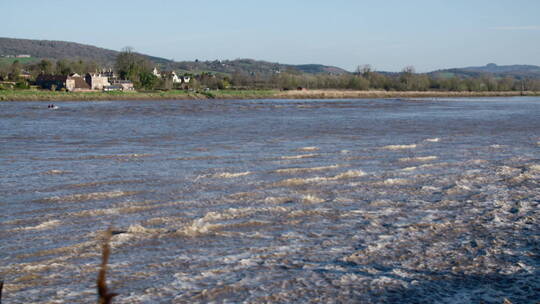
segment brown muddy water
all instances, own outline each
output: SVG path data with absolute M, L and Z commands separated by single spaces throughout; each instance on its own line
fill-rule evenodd
M 481 99 L 367 100 L 322 100 L 63 102 L 54 110 L 39 102 L 0 103 L 0 278 L 5 281 L 3 299 L 5 303 L 92 303 L 96 301 L 95 282 L 100 262 L 100 234 L 111 225 L 119 233 L 113 236 L 108 285 L 119 294 L 114 303 L 502 303 L 505 297 L 515 303 L 535 303 L 540 300 L 540 98 L 485 98 Z

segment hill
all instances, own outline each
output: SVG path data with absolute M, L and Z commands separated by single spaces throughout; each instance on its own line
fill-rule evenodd
M 288 71 L 300 73 L 317 74 L 344 74 L 348 73 L 346 70 L 336 67 L 322 65 L 318 64 L 300 65 L 290 65 L 250 59 L 237 59 L 235 60 L 231 60 L 199 61 L 188 61 L 178 62 L 174 64 L 174 68 L 188 72 L 201 72 L 205 71 L 229 74 L 240 73 L 265 75 Z
M 460 78 L 464 78 L 479 77 L 485 74 L 489 74 L 496 77 L 511 77 L 519 79 L 524 79 L 529 78 L 536 79 L 540 79 L 540 67 L 532 65 L 507 65 L 501 66 L 491 63 L 484 66 L 473 67 L 455 68 L 435 71 L 428 74 L 440 77 L 451 77 L 456 76 Z
M 146 57 L 162 70 L 175 70 L 179 72 L 189 72 L 193 73 L 206 72 L 229 74 L 240 73 L 254 75 L 270 75 L 287 71 L 295 73 L 341 75 L 351 73 L 338 67 L 315 64 L 292 65 L 249 59 L 202 61 L 187 61 L 175 62 L 167 59 L 141 54 Z M 119 52 L 117 51 L 84 44 L 62 41 L 38 40 L 7 38 L 0 38 L 0 56 L 26 54 L 31 55 L 31 59 L 16 59 L 22 62 L 29 61 L 34 61 L 44 58 L 57 60 L 64 59 L 78 59 L 96 62 L 103 65 L 112 66 Z M 540 67 L 532 65 L 512 65 L 500 66 L 492 63 L 485 66 L 445 69 L 428 73 L 428 75 L 441 78 L 457 77 L 462 78 L 474 78 L 489 74 L 497 78 L 510 77 L 521 79 L 531 78 L 540 80 Z M 0 64 L 11 63 L 14 58 L 0 58 Z M 400 73 L 378 72 L 388 76 L 394 76 Z
M 107 49 L 79 43 L 61 41 L 39 40 L 4 38 L 0 38 L 0 56 L 26 54 L 30 55 L 34 58 L 44 58 L 57 60 L 64 59 L 78 59 L 96 62 L 101 64 L 110 65 L 114 63 L 119 52 Z M 155 63 L 166 64 L 170 62 L 169 60 L 157 57 L 148 56 L 144 55 Z
M 237 73 L 260 74 L 266 75 L 289 70 L 312 74 L 344 74 L 349 72 L 341 68 L 316 64 L 300 65 L 288 65 L 248 59 L 241 59 L 221 61 L 192 61 L 174 62 L 163 58 L 145 55 L 144 56 L 163 69 L 174 69 L 183 72 L 209 72 L 229 74 Z M 119 52 L 112 50 L 84 44 L 62 41 L 38 40 L 7 38 L 0 38 L 0 56 L 10 55 L 29 54 L 35 60 L 42 58 L 58 60 L 63 59 L 80 59 L 86 61 L 93 61 L 101 64 L 110 65 L 114 64 L 116 58 Z

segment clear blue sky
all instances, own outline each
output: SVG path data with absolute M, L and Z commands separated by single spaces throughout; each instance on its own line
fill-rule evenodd
M 186 1 L 182 0 L 127 1 L 119 0 L 70 1 L 62 0 L 0 0 L 0 37 L 74 41 L 117 50 L 130 45 L 140 52 L 176 60 L 203 60 L 249 58 L 292 64 L 317 63 L 337 66 L 350 70 L 361 64 L 370 64 L 377 70 L 398 71 L 411 64 L 419 71 L 427 71 L 441 68 L 482 65 L 492 62 L 499 64 L 540 64 L 540 0 L 388 0 L 384 1 L 344 0 L 276 0 L 272 1 L 238 0 L 221 1 L 217 0 Z

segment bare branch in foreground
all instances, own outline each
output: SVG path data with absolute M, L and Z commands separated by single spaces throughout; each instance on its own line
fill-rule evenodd
M 108 304 L 112 303 L 113 297 L 117 296 L 117 293 L 111 293 L 108 289 L 106 282 L 106 276 L 107 266 L 110 254 L 110 241 L 112 234 L 110 227 L 105 234 L 105 237 L 103 241 L 102 250 L 102 258 L 100 270 L 97 279 L 98 304 Z

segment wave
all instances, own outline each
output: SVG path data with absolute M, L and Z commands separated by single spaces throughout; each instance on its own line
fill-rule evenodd
M 315 195 L 309 194 L 307 195 L 303 195 L 302 198 L 302 202 L 306 204 L 317 204 L 325 202 L 325 200 Z
M 275 173 L 284 174 L 291 174 L 304 173 L 311 172 L 328 170 L 335 169 L 341 167 L 338 165 L 332 165 L 330 166 L 324 166 L 308 168 L 291 168 L 279 169 L 274 171 Z
M 218 223 L 213 223 L 217 221 L 229 220 L 241 218 L 251 218 L 251 216 L 257 213 L 289 213 L 291 209 L 283 207 L 277 206 L 276 207 L 260 208 L 247 207 L 245 208 L 230 208 L 220 212 L 212 211 L 207 213 L 202 217 L 194 220 L 189 224 L 176 231 L 177 234 L 188 236 L 197 236 L 203 234 L 208 234 L 227 227 L 235 227 L 249 225 L 259 225 L 264 222 L 259 221 L 253 222 L 246 222 L 230 224 Z
M 413 149 L 417 147 L 417 145 L 415 144 L 411 144 L 409 145 L 388 145 L 383 147 L 383 149 L 392 150 L 412 149 Z
M 414 171 L 418 169 L 418 167 L 414 166 L 410 167 L 402 168 L 401 171 L 409 172 Z
M 310 158 L 314 158 L 319 156 L 319 154 L 304 154 L 300 155 L 286 156 L 282 156 L 279 158 L 286 160 L 299 159 Z
M 266 197 L 264 201 L 265 203 L 274 204 L 283 204 L 294 201 L 294 199 L 290 197 Z
M 306 152 L 316 151 L 321 150 L 318 147 L 311 146 L 309 147 L 305 147 L 299 148 L 295 151 Z
M 20 230 L 44 230 L 53 228 L 60 225 L 62 221 L 58 220 L 50 220 L 48 221 L 47 221 L 35 226 L 25 227 L 20 228 Z
M 436 156 L 424 156 L 422 157 L 418 157 L 400 158 L 399 161 L 402 162 L 425 162 L 437 160 L 439 158 Z
M 46 171 L 41 173 L 41 174 L 46 175 L 56 175 L 67 174 L 71 172 L 67 171 L 53 169 L 53 170 Z
M 240 172 L 234 173 L 227 172 L 219 173 L 211 175 L 211 178 L 236 178 L 246 176 L 252 174 L 252 172 L 248 171 L 244 172 Z
M 344 179 L 348 179 L 365 176 L 367 174 L 360 170 L 350 170 L 345 172 L 344 172 L 332 177 L 323 177 L 301 178 L 293 178 L 280 181 L 275 184 L 277 186 L 300 186 L 312 183 L 335 181 Z
M 79 202 L 93 200 L 97 200 L 115 198 L 133 195 L 139 192 L 134 191 L 112 191 L 110 192 L 99 192 L 79 194 L 75 194 L 64 196 L 56 196 L 48 198 L 45 198 L 39 201 L 50 202 Z
M 424 140 L 425 142 L 429 142 L 433 143 L 440 142 L 440 138 L 429 138 Z
M 76 159 L 78 159 L 82 160 L 103 159 L 135 159 L 154 156 L 156 154 L 140 153 L 132 153 L 130 154 L 123 154 L 103 155 L 97 155 L 83 156 Z
M 410 180 L 402 178 L 391 178 L 383 181 L 383 184 L 386 185 L 404 185 L 410 183 Z
M 139 206 L 129 206 L 112 208 L 102 209 L 85 210 L 77 212 L 70 214 L 71 216 L 78 217 L 89 217 L 109 215 L 126 214 L 135 213 L 145 211 L 152 209 L 158 208 L 160 206 L 148 206 L 150 205 L 143 206 Z

